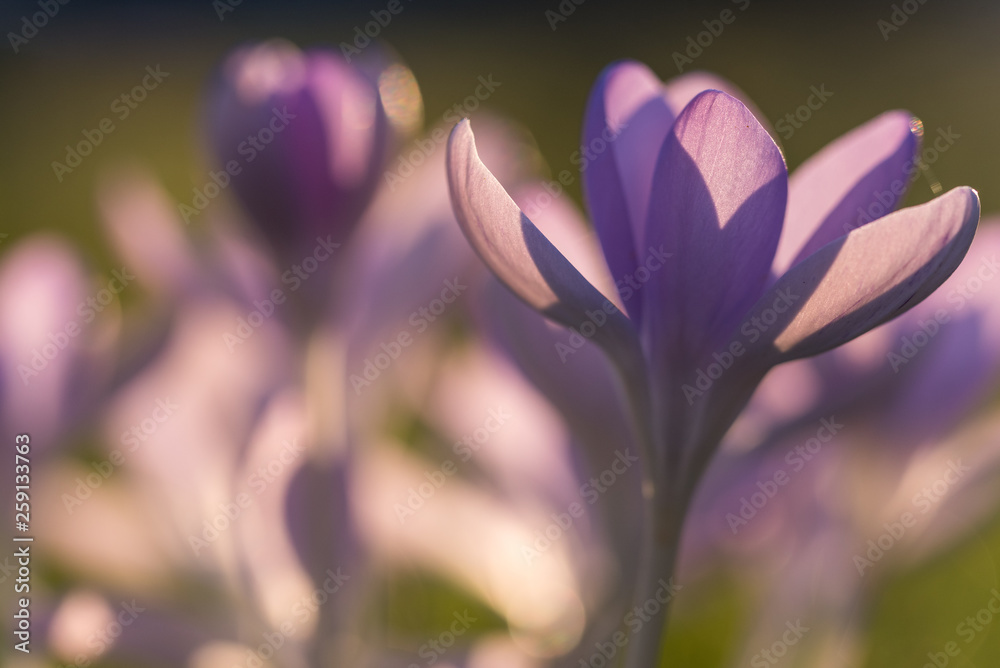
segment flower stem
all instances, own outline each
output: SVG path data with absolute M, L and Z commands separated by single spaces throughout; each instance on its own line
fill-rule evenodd
M 616 363 L 623 386 L 640 452 L 642 475 L 643 520 L 641 550 L 633 600 L 636 617 L 643 623 L 630 640 L 625 658 L 625 668 L 657 668 L 662 642 L 666 629 L 667 611 L 672 591 L 666 591 L 666 602 L 658 598 L 659 589 L 667 588 L 660 582 L 668 583 L 674 571 L 684 518 L 689 498 L 682 485 L 672 484 L 662 449 L 657 447 L 663 441 L 660 421 L 655 418 L 652 399 L 653 393 L 641 348 L 637 345 L 634 349 L 618 350 Z
M 625 664 L 626 668 L 657 668 L 665 635 L 668 610 L 672 592 L 666 591 L 667 603 L 658 597 L 659 590 L 666 589 L 662 583 L 669 583 L 675 567 L 684 515 L 684 503 L 674 504 L 662 494 L 663 489 L 657 489 L 655 493 L 644 497 L 644 539 L 633 602 L 637 618 L 644 621 L 629 644 Z

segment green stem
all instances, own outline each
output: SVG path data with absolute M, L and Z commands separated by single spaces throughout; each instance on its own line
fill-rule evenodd
M 655 493 L 645 499 L 644 540 L 633 601 L 634 607 L 642 611 L 640 618 L 649 619 L 629 642 L 625 668 L 657 668 L 666 631 L 669 603 L 664 603 L 657 599 L 656 594 L 663 586 L 660 581 L 669 582 L 674 573 L 686 506 L 680 499 L 671 499 L 660 493 Z M 651 607 L 656 614 L 648 614 Z
M 623 384 L 640 452 L 643 508 L 642 541 L 633 601 L 634 605 L 642 610 L 643 625 L 630 640 L 626 654 L 626 668 L 656 668 L 664 634 L 668 605 L 656 600 L 655 595 L 660 586 L 659 580 L 669 581 L 673 574 L 686 504 L 667 495 L 678 486 L 669 486 L 663 449 L 658 447 L 662 442 L 660 421 L 655 418 L 653 407 L 653 389 L 646 371 L 645 358 L 638 344 L 632 349 L 618 350 L 616 364 Z M 645 606 L 651 600 L 655 601 L 656 615 L 649 615 Z

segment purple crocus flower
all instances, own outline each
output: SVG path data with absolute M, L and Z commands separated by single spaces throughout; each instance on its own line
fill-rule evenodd
M 316 236 L 331 235 L 334 242 L 344 242 L 379 184 L 390 129 L 375 83 L 332 51 L 315 50 L 305 54 L 287 42 L 271 41 L 238 50 L 228 58 L 210 95 L 207 112 L 211 143 L 218 163 L 217 182 L 229 183 L 268 242 L 293 263 L 316 245 Z
M 747 106 L 719 88 L 729 87 L 703 74 L 687 75 L 665 86 L 643 65 L 624 61 L 603 71 L 588 102 L 583 147 L 590 152 L 584 188 L 608 265 L 619 288 L 624 312 L 589 282 L 531 222 L 478 157 L 469 121 L 457 124 L 449 141 L 448 170 L 453 206 L 464 233 L 483 261 L 512 292 L 538 311 L 600 345 L 618 369 L 644 455 L 645 547 L 641 559 L 637 600 L 648 597 L 658 579 L 671 574 L 685 509 L 698 479 L 718 443 L 766 372 L 777 364 L 827 351 L 902 313 L 926 297 L 948 277 L 967 252 L 979 220 L 978 194 L 969 187 L 957 188 L 928 203 L 889 214 L 856 228 L 855 207 L 867 203 L 868 193 L 886 191 L 912 167 L 917 145 L 910 116 L 897 112 L 882 116 L 825 149 L 789 180 L 781 151 Z M 628 666 L 653 666 L 659 651 L 660 633 L 645 632 L 630 647 Z

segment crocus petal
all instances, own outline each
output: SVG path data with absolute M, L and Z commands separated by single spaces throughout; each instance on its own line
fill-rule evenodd
M 664 87 L 666 101 L 675 117 L 699 94 L 707 90 L 716 90 L 724 92 L 741 101 L 768 132 L 773 138 L 775 134 L 766 118 L 744 92 L 730 81 L 711 73 L 702 71 L 692 71 L 670 80 Z
M 565 423 L 547 402 L 528 383 L 521 373 L 503 357 L 484 347 L 476 347 L 442 362 L 439 381 L 427 394 L 427 419 L 449 442 L 458 443 L 469 434 L 474 434 L 490 416 L 499 425 L 489 438 L 489 446 L 460 454 L 475 460 L 472 465 L 489 477 L 498 492 L 516 505 L 538 503 L 556 508 L 565 506 L 579 498 L 576 474 L 577 453 L 569 448 Z M 536 320 L 543 320 L 539 314 L 528 311 Z
M 645 285 L 651 340 L 659 342 L 652 354 L 693 361 L 724 343 L 748 308 L 757 300 L 768 277 L 783 218 L 787 192 L 786 168 L 778 147 L 744 105 L 726 93 L 708 90 L 694 99 L 680 115 L 664 145 L 658 161 L 646 232 L 647 245 L 661 254 L 672 254 Z
M 613 369 L 599 348 L 588 341 L 576 346 L 571 332 L 548 321 L 514 297 L 496 281 L 490 281 L 484 288 L 476 310 L 483 327 L 520 367 L 529 380 L 535 384 L 566 417 L 578 438 L 595 441 L 595 461 L 605 459 L 608 444 L 628 432 L 628 422 L 617 393 Z M 615 290 L 595 237 L 568 198 L 558 198 L 548 207 L 538 211 L 534 221 L 540 230 L 588 280 L 605 294 Z M 515 201 L 528 201 L 542 188 L 529 186 L 518 190 Z
M 828 413 L 876 416 L 880 427 L 907 447 L 947 432 L 989 393 L 1000 370 L 1000 281 L 995 280 L 1000 271 L 1000 223 L 983 221 L 961 265 L 935 292 L 905 314 L 833 350 L 813 358 L 784 364 L 769 372 L 736 425 L 752 421 L 759 428 L 754 443 L 773 438 L 774 430 L 787 430 L 792 424 L 810 424 Z M 805 384 L 814 391 L 801 392 L 805 377 L 815 381 Z M 726 436 L 733 446 L 736 428 Z M 915 355 L 909 351 L 909 346 L 920 352 Z
M 101 662 L 122 665 L 174 665 L 199 666 L 195 659 L 200 648 L 207 646 L 217 638 L 236 638 L 238 633 L 235 621 L 224 620 L 222 615 L 209 616 L 204 615 L 194 619 L 185 612 L 176 612 L 150 607 L 132 620 L 126 630 L 108 649 Z M 94 639 L 108 627 L 103 628 L 89 637 Z M 239 654 L 239 661 L 248 655 L 245 651 Z M 91 646 L 99 644 L 91 641 Z
M 588 341 L 578 348 L 571 347 L 568 333 L 530 309 L 494 280 L 484 288 L 480 317 L 492 337 L 517 364 L 520 370 L 552 403 L 567 422 L 574 438 L 573 449 L 582 454 L 585 478 L 598 474 L 614 456 L 613 450 L 634 444 L 628 414 L 617 392 L 613 367 L 597 347 Z M 628 599 L 638 570 L 639 538 L 641 534 L 641 482 L 639 468 L 632 468 L 624 475 L 626 482 L 608 489 L 594 513 L 598 529 L 606 534 L 618 567 L 619 576 L 611 599 L 602 599 L 602 610 L 613 610 L 623 592 Z
M 632 60 L 611 65 L 603 71 L 590 95 L 584 120 L 583 157 L 589 159 L 583 172 L 588 207 L 613 277 L 631 276 L 635 271 L 644 235 L 643 230 L 654 168 L 659 149 L 676 116 L 664 99 L 662 83 L 646 66 Z M 640 316 L 640 299 L 625 300 L 628 312 L 635 320 Z
M 540 202 L 545 190 L 539 183 L 530 183 L 512 191 L 515 202 L 526 211 L 532 211 L 532 221 L 539 230 L 581 274 L 584 278 L 619 307 L 622 308 L 619 295 L 601 251 L 599 240 L 588 226 L 582 214 L 568 197 L 554 198 L 549 206 L 531 209 L 532 203 Z
M 774 272 L 779 276 L 823 246 L 851 230 L 892 211 L 901 200 L 909 184 L 907 170 L 912 168 L 920 147 L 918 133 L 919 122 L 906 111 L 892 111 L 884 114 L 846 134 L 825 147 L 796 170 L 790 177 L 787 216 L 774 264 Z
M 743 101 L 744 93 L 723 79 L 704 72 L 692 72 L 676 78 L 664 85 L 648 67 L 635 61 L 622 61 L 609 66 L 600 75 L 589 98 L 585 115 L 581 165 L 589 210 L 605 253 L 608 265 L 616 281 L 633 276 L 644 250 L 645 225 L 657 156 L 670 128 L 684 107 L 698 94 L 709 89 L 722 90 Z M 635 292 L 626 301 L 627 312 L 637 323 L 641 318 L 641 300 Z
M 763 345 L 774 344 L 771 353 L 777 362 L 818 354 L 850 340 L 916 305 L 945 281 L 959 264 L 970 246 L 979 220 L 979 199 L 976 191 L 967 187 L 959 187 L 925 204 L 896 212 L 858 229 L 825 246 L 782 276 L 760 300 L 746 320 L 774 321 L 753 346 L 761 351 Z M 775 313 L 781 308 L 787 309 L 774 320 Z
M 455 127 L 449 140 L 447 162 L 452 203 L 461 228 L 481 259 L 508 288 L 529 305 L 564 326 L 575 327 L 589 321 L 587 312 L 601 311 L 607 315 L 607 323 L 595 329 L 593 339 L 608 350 L 617 351 L 633 348 L 636 338 L 632 325 L 621 311 L 582 276 L 522 212 L 479 158 L 469 123 L 464 120 Z

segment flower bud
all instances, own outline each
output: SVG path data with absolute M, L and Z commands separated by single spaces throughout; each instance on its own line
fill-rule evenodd
M 305 54 L 287 42 L 272 41 L 239 49 L 227 59 L 208 97 L 208 127 L 219 180 L 229 185 L 267 241 L 271 243 L 283 261 L 294 261 L 328 235 L 335 244 L 344 242 L 370 200 L 383 167 L 389 126 L 375 83 L 330 50 L 315 50 Z

